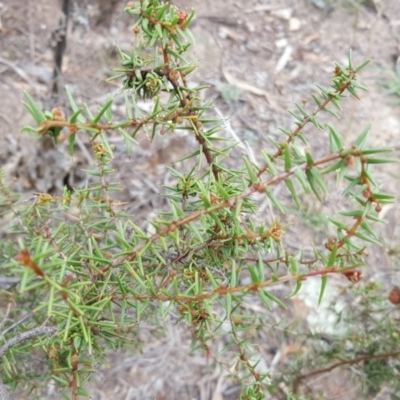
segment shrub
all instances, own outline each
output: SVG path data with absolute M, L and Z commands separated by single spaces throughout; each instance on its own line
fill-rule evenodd
M 371 170 L 374 165 L 392 161 L 384 155 L 391 149 L 366 147 L 371 126 L 366 126 L 351 144 L 347 144 L 335 127 L 321 123 L 320 115 L 326 113 L 338 118 L 343 98 L 348 94 L 359 100 L 358 92 L 367 89 L 358 81 L 358 74 L 369 62 L 354 67 L 350 52 L 347 67 L 336 63 L 329 89 L 317 84 L 317 91 L 311 94 L 314 109 L 305 101 L 290 112 L 294 119 L 295 129 L 281 129 L 282 139 L 271 138 L 271 148 L 261 150 L 257 158 L 244 156 L 242 165 L 233 165 L 228 156 L 238 144 L 223 135 L 224 121 L 215 115 L 212 103 L 200 99 L 204 86 L 192 87 L 187 78 L 195 69 L 195 63 L 188 60 L 187 52 L 194 42 L 189 27 L 194 15 L 160 0 L 142 0 L 129 3 L 125 11 L 135 19 L 132 50 L 118 49 L 121 65 L 112 79 L 123 79 L 122 88 L 126 110 L 126 120 L 114 121 L 111 97 L 96 111 L 77 105 L 72 93 L 66 89 L 72 112 L 57 108 L 44 112 L 27 93 L 25 106 L 36 122 L 36 126 L 25 126 L 22 130 L 37 138 L 51 137 L 57 145 L 68 142 L 69 153 L 74 154 L 76 136 L 86 133 L 97 163 L 86 171 L 87 181 L 83 187 L 64 190 L 60 196 L 37 192 L 34 202 L 25 202 L 7 186 L 4 175 L 0 186 L 2 216 L 8 227 L 2 243 L 2 275 L 17 282 L 2 290 L 2 299 L 11 304 L 3 328 L 3 382 L 14 388 L 18 386 L 34 388 L 52 380 L 68 399 L 87 394 L 83 386 L 106 357 L 106 349 L 116 349 L 129 342 L 137 342 L 137 332 L 146 319 L 163 321 L 173 311 L 188 326 L 193 337 L 193 346 L 219 362 L 208 344 L 219 335 L 230 337 L 226 350 L 234 367 L 230 370 L 242 383 L 242 399 L 260 399 L 277 389 L 269 372 L 260 373 L 252 353 L 250 329 L 262 325 L 262 320 L 242 306 L 246 300 L 261 301 L 267 310 L 287 306 L 286 298 L 295 296 L 306 279 L 320 279 L 319 303 L 324 295 L 328 276 L 335 274 L 356 282 L 360 280 L 368 243 L 380 243 L 373 224 L 380 222 L 379 214 L 383 205 L 395 201 L 392 195 L 381 192 Z M 122 136 L 127 155 L 141 134 L 153 141 L 164 135 L 175 135 L 179 130 L 196 139 L 197 149 L 168 171 L 174 183 L 162 189 L 170 208 L 160 213 L 146 232 L 125 209 L 126 204 L 116 196 L 122 185 L 113 181 L 114 147 L 108 142 L 111 131 Z M 342 190 L 340 194 L 348 209 L 338 206 L 329 217 L 329 229 L 335 228 L 335 233 L 313 247 L 314 259 L 305 258 L 302 246 L 295 252 L 288 249 L 287 233 L 291 228 L 285 221 L 285 214 L 304 211 L 304 197 L 312 194 L 321 204 L 333 189 L 330 177 L 334 174 Z M 305 130 L 313 128 L 318 132 L 326 130 L 329 139 L 323 155 L 315 156 Z M 268 218 L 259 211 L 260 198 L 266 196 L 273 212 Z M 151 104 L 151 111 L 145 115 L 137 105 L 142 99 Z M 285 292 L 283 296 L 274 295 L 271 287 L 281 285 Z M 275 188 L 282 186 L 286 194 L 277 197 Z M 290 391 L 297 389 L 294 381 Z

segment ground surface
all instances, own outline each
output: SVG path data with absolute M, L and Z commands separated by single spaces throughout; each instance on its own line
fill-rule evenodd
M 400 108 L 389 104 L 395 100 L 384 95 L 383 81 L 394 68 L 400 54 L 400 7 L 397 1 L 370 1 L 368 7 L 360 6 L 358 1 L 331 2 L 332 8 L 322 1 L 247 1 L 179 0 L 177 5 L 189 9 L 193 6 L 198 13 L 192 30 L 197 42 L 193 57 L 198 60 L 199 68 L 192 80 L 212 85 L 205 96 L 215 98 L 218 108 L 240 140 L 245 141 L 253 152 L 271 145 L 266 135 L 278 136 L 277 126 L 291 127 L 291 118 L 285 110 L 292 107 L 292 102 L 308 98 L 314 82 L 328 85 L 335 61 L 345 63 L 350 47 L 357 64 L 369 58 L 373 60 L 372 66 L 363 73 L 361 80 L 369 89 L 361 101 L 345 100 L 346 112 L 340 124 L 342 134 L 349 143 L 369 122 L 373 124 L 374 145 L 399 149 L 400 125 Z M 12 0 L 0 2 L 0 165 L 15 181 L 15 188 L 28 196 L 34 192 L 59 192 L 65 183 L 78 184 L 83 177 L 79 169 L 92 161 L 84 137 L 79 140 L 80 149 L 71 161 L 65 151 L 40 142 L 33 143 L 19 132 L 20 127 L 31 122 L 21 103 L 24 89 L 44 104 L 49 104 L 53 59 L 49 41 L 51 33 L 58 25 L 60 13 L 58 1 L 36 0 L 33 8 L 31 2 Z M 226 379 L 228 372 L 209 365 L 202 355 L 189 356 L 190 336 L 182 327 L 169 327 L 166 337 L 155 340 L 151 326 L 140 334 L 145 347 L 141 355 L 126 353 L 111 357 L 111 367 L 96 375 L 91 385 L 94 399 L 202 399 L 225 400 L 238 398 L 237 387 Z M 86 32 L 83 25 L 69 33 L 62 78 L 78 99 L 91 105 L 102 102 L 107 92 L 116 93 L 117 87 L 105 82 L 112 68 L 118 66 L 114 44 L 129 48 L 131 37 L 128 18 L 122 13 L 124 3 L 118 2 L 109 28 L 92 22 L 99 19 L 97 7 L 89 3 L 89 17 L 92 27 Z M 172 137 L 151 144 L 144 138 L 131 157 L 121 157 L 117 165 L 124 188 L 123 198 L 131 203 L 130 210 L 142 221 L 164 206 L 158 190 L 164 182 L 165 167 L 187 152 L 192 144 L 187 138 Z M 394 261 L 379 248 L 369 258 L 368 276 L 377 277 L 389 288 L 398 277 L 392 273 Z M 348 399 L 357 398 L 354 389 L 344 383 L 344 375 L 331 378 L 328 386 L 324 380 L 313 384 L 324 386 L 326 400 L 345 393 Z M 396 248 L 400 236 L 398 203 L 383 210 L 391 218 L 383 233 L 389 246 Z M 379 173 L 384 174 L 384 191 L 398 194 L 400 169 L 397 165 Z M 314 225 L 291 230 L 294 246 L 308 240 L 317 240 L 320 234 Z M 299 296 L 293 309 L 294 317 L 301 318 L 313 313 L 303 296 Z M 278 353 L 266 334 L 264 346 L 257 349 L 265 355 L 266 367 Z M 310 135 L 316 135 L 311 145 L 318 149 L 325 135 L 311 129 Z M 281 344 L 283 353 L 292 351 L 288 343 Z M 122 108 L 116 100 L 116 113 Z M 61 96 L 57 105 L 65 102 Z M 116 147 L 122 144 L 115 138 Z

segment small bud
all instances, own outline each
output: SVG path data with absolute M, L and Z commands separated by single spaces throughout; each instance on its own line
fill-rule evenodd
M 330 251 L 332 251 L 334 247 L 334 246 L 337 242 L 337 238 L 330 238 L 325 244 L 325 248 Z
M 57 107 L 58 108 L 53 108 L 51 112 L 53 116 L 54 120 L 59 121 L 65 121 L 65 115 L 61 109 Z
M 187 311 L 186 307 L 182 306 L 179 306 L 178 309 L 179 313 L 182 315 L 186 313 Z
M 342 73 L 341 69 L 337 66 L 336 65 L 334 72 L 334 76 L 338 76 L 342 75 Z
M 382 211 L 382 206 L 379 204 L 377 204 L 375 208 L 375 211 L 378 213 Z
M 242 317 L 238 316 L 232 316 L 231 318 L 233 323 L 236 325 L 242 325 L 244 322 Z
M 52 348 L 52 349 L 49 350 L 48 355 L 49 359 L 53 360 L 51 361 L 56 361 L 58 358 L 58 354 L 56 350 Z
M 265 191 L 265 186 L 263 184 L 259 183 L 254 183 L 253 186 L 254 190 L 259 193 L 264 193 Z
M 77 354 L 73 354 L 71 357 L 71 365 L 73 366 L 77 366 L 77 365 L 79 362 L 79 355 Z
M 349 167 L 354 166 L 355 164 L 355 160 L 354 156 L 350 155 L 349 155 L 344 158 L 344 160 L 345 164 Z
M 178 24 L 180 25 L 184 23 L 187 19 L 188 17 L 188 13 L 183 10 L 178 10 L 177 15 L 177 16 L 179 19 Z
M 363 196 L 364 198 L 369 199 L 371 197 L 371 193 L 367 188 L 365 191 L 364 189 Z
M 96 326 L 92 326 L 91 328 L 91 332 L 95 335 L 98 335 L 100 332 L 100 327 Z
M 178 80 L 180 75 L 179 72 L 174 70 L 170 70 L 168 74 L 169 79 L 173 81 L 174 81 Z
M 53 196 L 49 195 L 51 194 L 43 193 L 36 193 L 37 199 L 36 201 L 38 205 L 43 205 L 48 203 L 54 200 Z
M 399 305 L 400 303 L 400 288 L 396 286 L 394 287 L 393 287 L 388 297 L 389 302 L 393 304 L 394 305 Z
M 362 274 L 361 271 L 357 270 L 351 270 L 343 272 L 343 274 L 350 282 L 355 283 L 359 282 L 362 278 Z

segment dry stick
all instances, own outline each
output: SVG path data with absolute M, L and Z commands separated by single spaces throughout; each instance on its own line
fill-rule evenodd
M 97 26 L 103 26 L 108 29 L 110 29 L 110 28 L 112 21 L 113 14 L 118 4 L 119 0 L 100 0 L 98 1 L 99 15 L 95 22 L 96 27 Z
M 34 328 L 28 331 L 21 333 L 16 334 L 13 338 L 7 341 L 4 345 L 0 347 L 0 358 L 6 355 L 7 352 L 13 347 L 21 343 L 31 339 L 40 335 L 45 335 L 50 336 L 57 332 L 57 328 L 53 327 L 41 326 L 40 327 Z M 4 385 L 0 378 L 0 400 L 12 400 L 8 390 Z
M 294 384 L 294 392 L 297 393 L 299 384 L 302 380 L 307 379 L 313 376 L 329 372 L 341 366 L 346 365 L 351 365 L 359 363 L 363 361 L 366 361 L 374 359 L 383 359 L 396 357 L 400 357 L 400 351 L 396 352 L 371 355 L 366 355 L 355 359 L 349 360 L 343 360 L 334 364 L 329 367 L 322 369 L 312 371 L 304 375 L 298 376 Z
M 16 334 L 13 338 L 7 341 L 4 345 L 0 347 L 0 358 L 4 356 L 11 348 L 23 342 L 40 335 L 45 335 L 50 336 L 57 332 L 57 327 L 39 326 L 41 327 L 34 328 L 28 331 L 21 333 Z
M 63 57 L 66 47 L 66 40 L 68 23 L 69 15 L 69 6 L 70 0 L 63 0 L 62 7 L 62 12 L 63 14 L 60 20 L 59 25 L 57 29 L 54 34 L 56 41 L 54 51 L 54 66 L 53 77 L 52 94 L 55 99 L 59 96 L 60 86 L 60 80 L 62 72 L 62 65 Z M 56 33 L 58 33 L 58 37 L 57 38 Z

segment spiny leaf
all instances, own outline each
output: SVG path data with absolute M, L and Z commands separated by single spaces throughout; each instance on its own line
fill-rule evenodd
M 67 99 L 68 97 L 69 102 L 74 113 L 77 113 L 77 120 L 82 123 L 86 121 L 85 120 L 80 111 L 79 113 L 77 112 L 80 110 L 78 106 L 77 106 L 70 90 L 68 86 L 66 88 Z
M 344 140 L 337 130 L 330 124 L 328 124 L 329 135 L 330 141 L 330 151 L 333 152 L 337 152 L 343 149 L 345 146 Z
M 362 132 L 353 143 L 353 146 L 360 149 L 363 149 L 365 145 L 371 131 L 371 124 L 368 124 Z
M 24 95 L 27 102 L 24 105 L 35 120 L 37 124 L 39 124 L 46 120 L 46 118 L 43 112 L 42 112 L 28 92 L 24 92 Z
M 99 122 L 101 118 L 110 108 L 113 102 L 113 98 L 109 98 L 106 103 L 100 110 L 98 114 L 96 116 L 92 121 L 92 124 L 95 125 Z
M 321 275 L 321 286 L 318 301 L 318 307 L 321 304 L 324 294 L 326 288 L 327 280 L 328 279 L 327 275 L 323 275 L 322 277 Z
M 300 210 L 302 207 L 302 205 L 299 198 L 296 190 L 294 186 L 292 181 L 290 179 L 286 179 L 285 182 L 286 185 L 290 192 L 295 203 Z
M 286 306 L 280 299 L 273 295 L 269 292 L 267 290 L 259 289 L 258 293 L 261 299 L 268 308 L 270 308 L 269 304 L 269 300 L 276 303 L 276 304 L 284 309 L 288 308 Z

